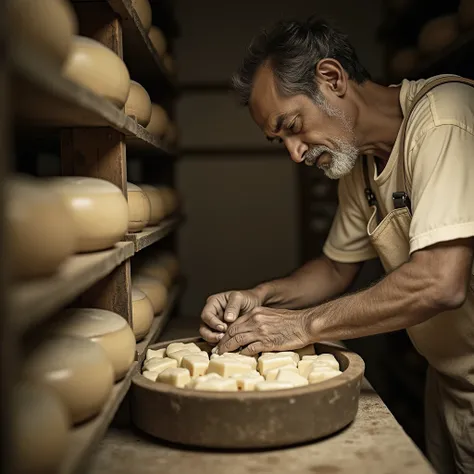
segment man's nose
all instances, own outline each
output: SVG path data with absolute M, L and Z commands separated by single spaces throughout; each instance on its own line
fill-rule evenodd
M 304 159 L 304 153 L 308 150 L 308 146 L 299 140 L 294 137 L 284 138 L 285 145 L 289 153 L 292 160 L 296 163 L 301 163 Z

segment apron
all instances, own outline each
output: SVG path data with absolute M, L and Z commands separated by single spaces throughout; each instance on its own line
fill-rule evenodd
M 462 308 L 437 315 L 425 322 L 407 329 L 410 338 L 415 347 L 428 361 L 430 365 L 428 372 L 425 397 L 425 428 L 427 453 L 437 472 L 444 474 L 453 473 L 474 474 L 474 279 L 471 275 L 470 294 Z M 441 84 L 456 82 L 474 86 L 474 81 L 456 76 L 446 76 L 429 81 L 415 96 L 402 122 L 400 140 L 401 166 L 398 172 L 402 174 L 403 189 L 392 194 L 394 208 L 382 218 L 382 212 L 370 185 L 367 157 L 363 157 L 363 169 L 366 199 L 373 212 L 367 224 L 367 232 L 372 245 L 377 253 L 386 272 L 391 272 L 409 260 L 409 233 L 412 216 L 410 200 L 406 184 L 405 153 L 405 139 L 409 116 L 419 102 L 429 91 Z

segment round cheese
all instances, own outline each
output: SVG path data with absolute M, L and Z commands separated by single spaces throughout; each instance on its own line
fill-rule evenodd
M 14 387 L 12 401 L 13 405 L 12 416 L 12 435 L 11 444 L 13 452 L 14 472 L 25 474 L 49 474 L 57 471 L 60 463 L 63 458 L 67 448 L 69 426 L 70 422 L 67 411 L 59 398 L 53 391 L 42 385 L 24 381 Z
M 99 42 L 87 37 L 75 36 L 71 51 L 63 69 L 64 75 L 71 80 L 91 90 L 97 94 L 107 99 L 119 108 L 123 107 L 128 97 L 130 88 L 130 78 L 128 70 L 124 62 L 110 49 Z
M 444 49 L 454 42 L 458 36 L 459 30 L 458 23 L 456 15 L 446 15 L 431 20 L 426 23 L 421 30 L 418 39 L 418 45 L 419 49 L 422 53 L 427 55 L 434 54 Z
M 156 258 L 158 263 L 167 269 L 167 270 L 170 275 L 172 280 L 174 280 L 178 277 L 179 273 L 179 263 L 177 257 L 170 252 L 161 252 Z
M 146 131 L 147 130 L 153 135 L 160 138 L 165 134 L 168 122 L 168 116 L 166 112 L 162 107 L 157 104 L 152 103 L 152 109 L 151 118 L 149 123 L 146 127 Z
M 25 372 L 28 378 L 48 386 L 57 393 L 68 410 L 70 418 L 73 423 L 79 423 L 89 419 L 98 414 L 111 393 L 114 377 L 113 368 L 103 348 L 99 345 L 86 339 L 63 336 L 59 337 L 55 336 L 41 344 L 25 363 Z
M 126 320 L 118 314 L 106 310 L 94 308 L 71 308 L 64 311 L 60 316 L 60 321 L 54 329 L 56 334 L 86 338 L 100 345 L 105 351 L 110 362 L 114 370 L 115 382 L 123 378 L 134 361 L 136 345 L 135 337 L 131 328 Z
M 16 0 L 10 2 L 7 9 L 10 40 L 13 55 L 26 51 L 34 56 L 38 56 L 52 68 L 60 69 L 66 60 L 72 45 L 73 37 L 77 31 L 77 20 L 73 8 L 68 0 Z
M 148 33 L 150 29 L 152 22 L 152 10 L 150 4 L 148 0 L 132 0 L 132 4 L 142 24 L 144 30 Z
M 146 127 L 151 119 L 151 100 L 146 90 L 138 83 L 132 80 L 130 83 L 130 91 L 125 106 L 125 113 L 136 120 L 141 126 Z
M 148 197 L 142 189 L 136 185 L 128 182 L 127 184 L 128 202 L 128 212 L 129 216 L 128 223 L 128 232 L 138 232 L 144 229 L 149 223 L 151 215 L 151 206 Z
M 151 303 L 153 308 L 154 314 L 160 313 L 166 306 L 168 294 L 167 287 L 158 279 L 150 277 L 137 275 L 138 276 L 134 276 L 132 281 L 133 285 L 145 294 Z
M 60 177 L 49 180 L 50 186 L 61 194 L 74 218 L 78 252 L 85 252 L 96 251 L 110 248 L 124 237 L 128 227 L 128 208 L 127 201 L 121 190 L 113 184 L 105 180 L 83 177 Z
M 140 184 L 140 187 L 149 199 L 151 209 L 150 214 L 150 218 L 149 225 L 157 225 L 165 216 L 165 211 L 163 199 L 162 195 L 158 189 L 151 185 L 145 184 Z
M 173 58 L 169 53 L 165 53 L 162 58 L 164 67 L 167 72 L 172 75 L 176 74 L 175 73 L 175 62 Z
M 139 341 L 146 336 L 152 324 L 154 313 L 153 307 L 150 301 L 147 297 L 144 292 L 135 287 L 136 288 L 132 288 L 132 325 L 136 340 Z
M 178 129 L 177 125 L 173 122 L 169 122 L 165 132 L 165 139 L 168 145 L 171 146 L 177 145 L 176 144 L 178 140 Z
M 41 180 L 17 176 L 7 180 L 5 188 L 5 196 L 6 200 L 5 209 L 5 235 L 7 251 L 11 262 L 11 271 L 14 278 L 29 278 L 45 276 L 52 274 L 64 260 L 75 252 L 76 244 L 76 236 L 73 217 L 58 193 L 51 189 Z
M 164 204 L 165 210 L 165 215 L 170 215 L 174 213 L 178 209 L 179 205 L 179 199 L 176 190 L 168 186 L 158 186 L 157 189 L 161 193 Z
M 392 75 L 397 79 L 402 79 L 409 75 L 416 67 L 420 60 L 420 54 L 416 48 L 406 48 L 396 52 L 390 62 L 390 70 Z
M 458 19 L 460 27 L 465 30 L 471 28 L 474 24 L 474 0 L 461 0 L 458 11 Z
M 163 33 L 159 28 L 155 26 L 151 26 L 148 34 L 149 38 L 155 49 L 160 57 L 163 57 L 166 52 L 167 48 L 167 44 L 166 39 Z

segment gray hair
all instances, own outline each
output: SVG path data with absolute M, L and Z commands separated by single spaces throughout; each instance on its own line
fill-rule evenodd
M 322 102 L 315 79 L 315 68 L 320 59 L 331 58 L 337 60 L 348 74 L 349 78 L 359 84 L 371 78 L 369 74 L 359 61 L 354 49 L 344 34 L 331 26 L 325 21 L 312 17 L 305 21 L 283 21 L 278 23 L 269 31 L 264 30 L 251 41 L 247 55 L 238 71 L 233 75 L 232 84 L 243 105 L 248 105 L 252 89 L 254 76 L 259 67 L 265 63 L 269 64 L 276 78 L 279 91 L 283 96 L 290 96 L 300 94 L 306 95 L 318 103 Z

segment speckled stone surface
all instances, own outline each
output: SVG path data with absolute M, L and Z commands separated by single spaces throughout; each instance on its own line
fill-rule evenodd
M 266 474 L 273 473 L 300 474 L 304 473 L 327 474 L 406 474 L 410 473 L 423 474 L 434 474 L 434 471 L 426 459 L 398 424 L 380 398 L 366 381 L 362 388 L 358 413 L 354 422 L 344 430 L 326 439 L 312 443 L 283 449 L 248 452 L 228 452 L 192 449 L 166 444 L 150 437 L 136 430 L 127 428 L 110 428 L 90 463 L 86 474 L 112 473 L 117 474 L 204 474 L 225 472 L 225 474 Z M 172 327 L 170 331 L 166 331 L 161 339 L 166 340 L 197 335 L 194 330 L 178 331 Z

